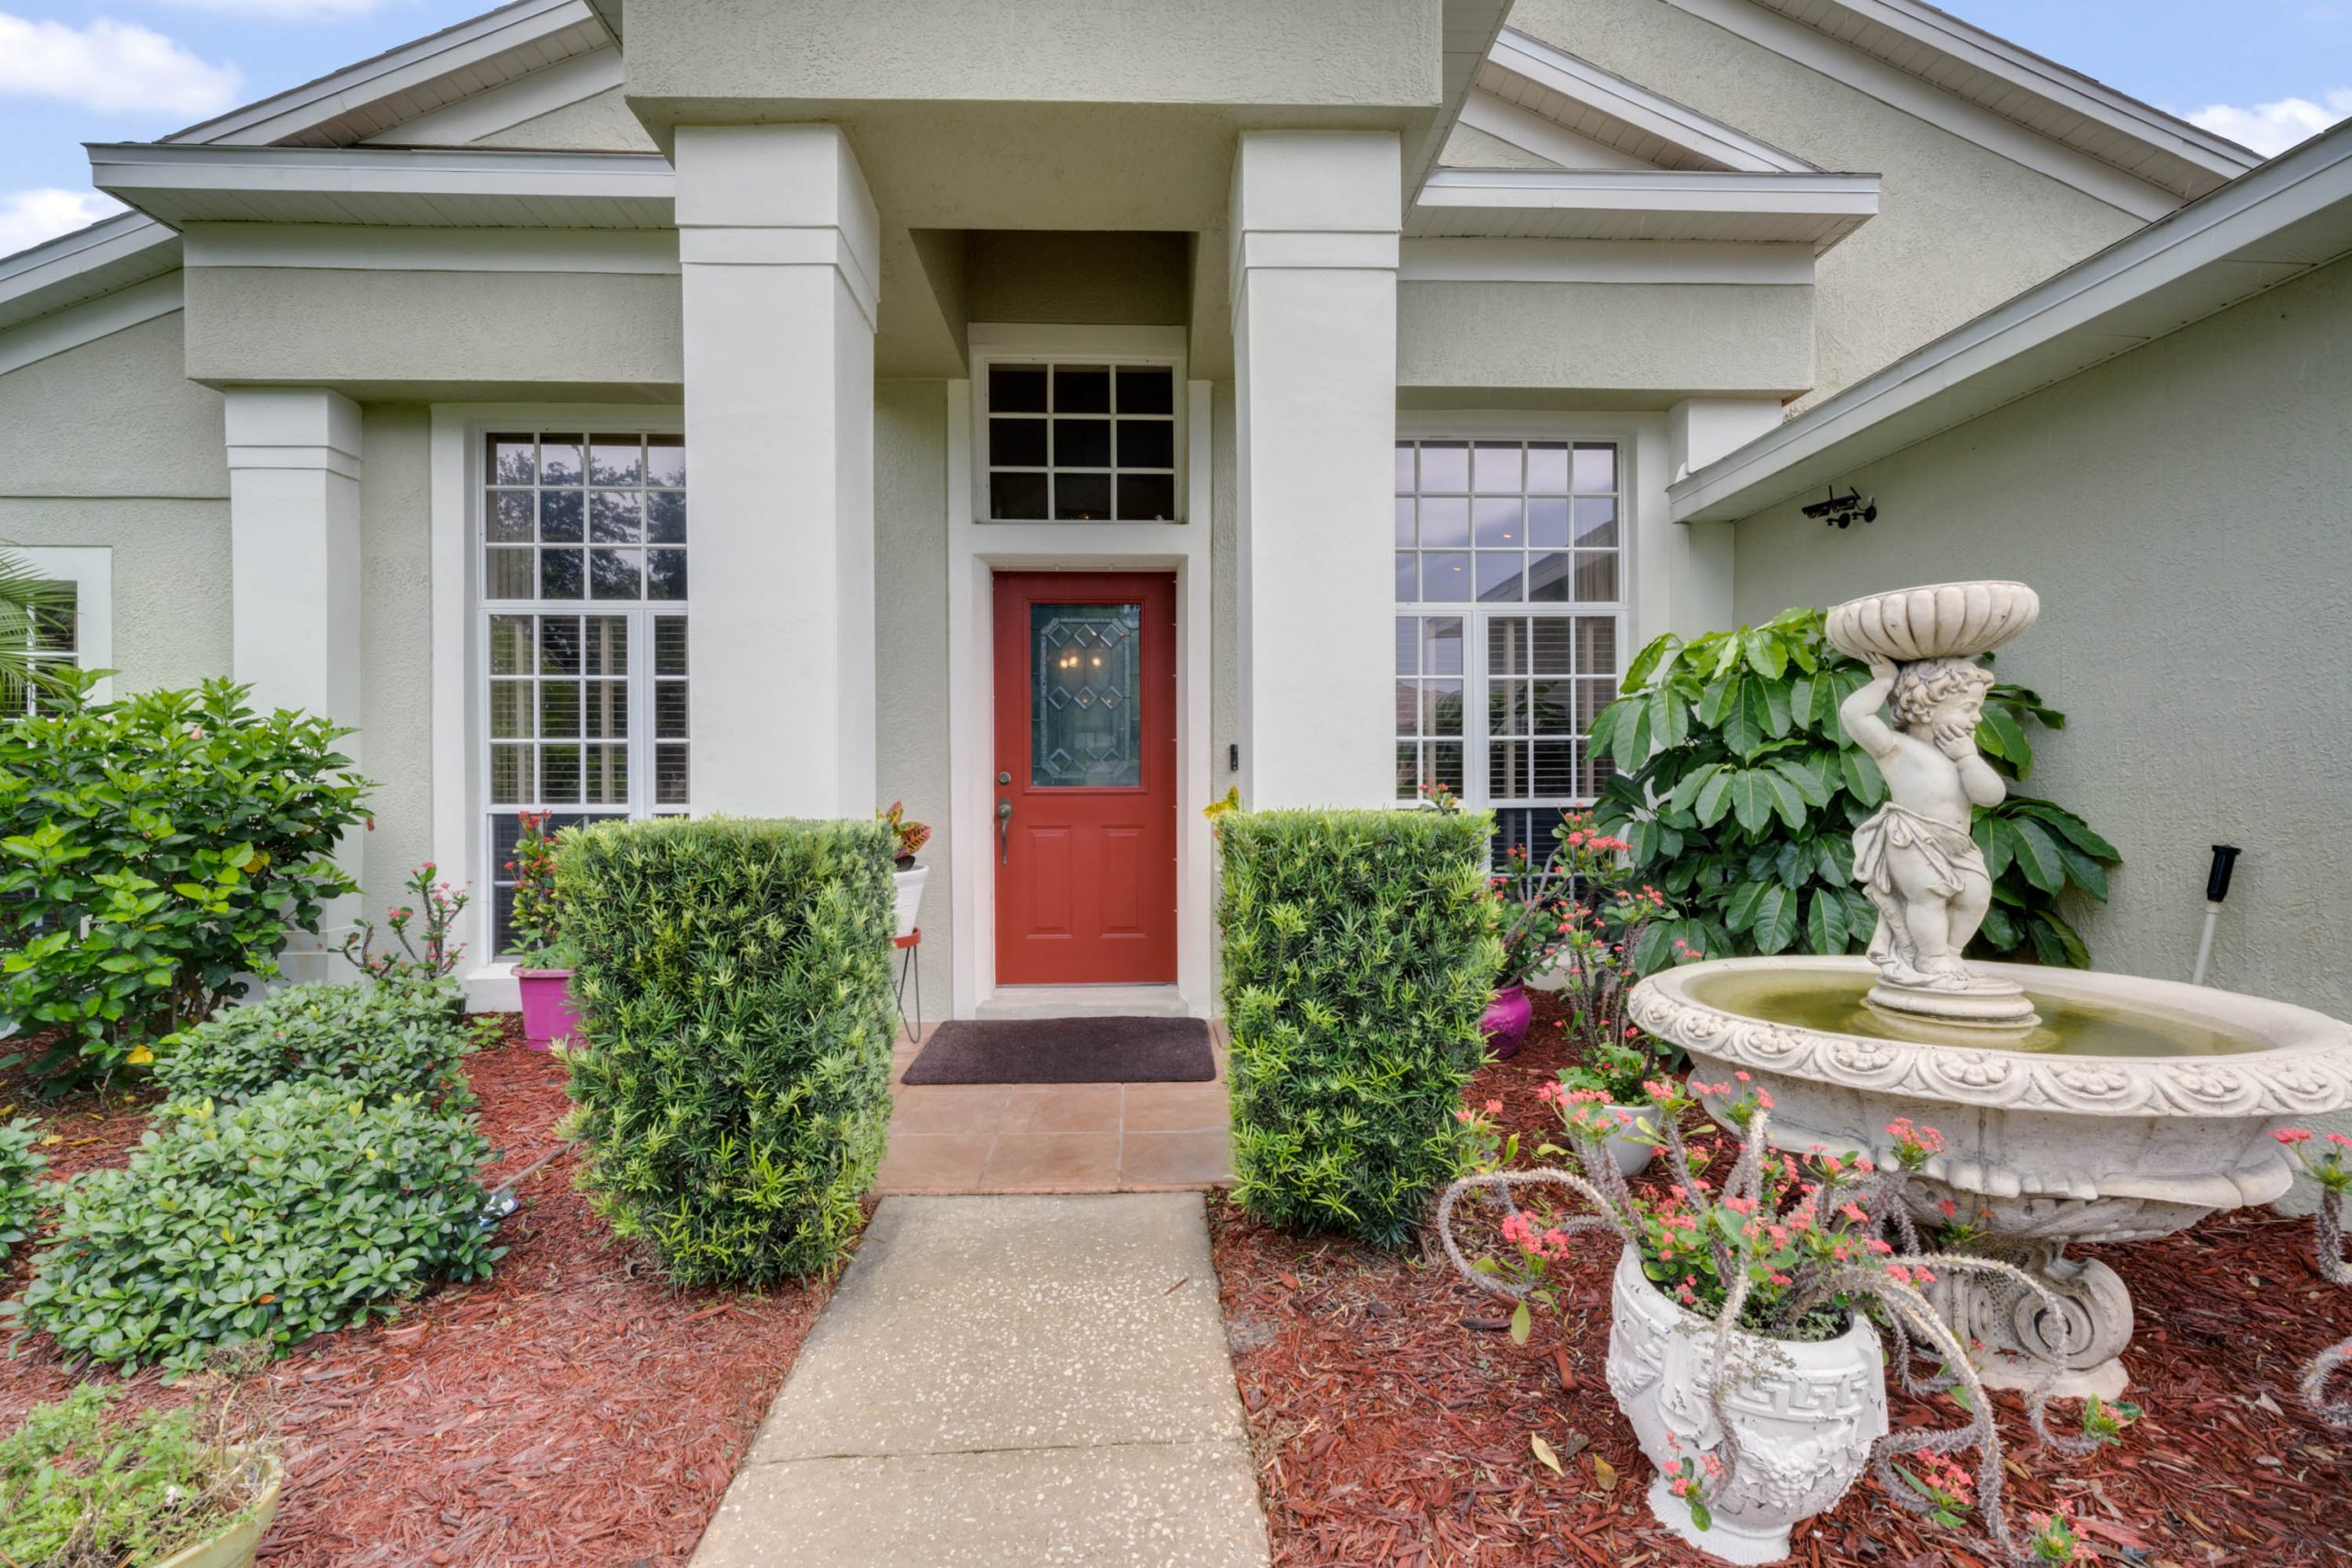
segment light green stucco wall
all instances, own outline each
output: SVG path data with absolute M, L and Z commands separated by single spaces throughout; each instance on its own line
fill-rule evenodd
M 683 327 L 676 275 L 499 271 L 428 271 L 224 266 L 187 270 L 187 374 L 207 381 L 328 385 L 362 399 L 544 399 L 569 400 L 632 396 L 673 401 L 683 379 Z
M 1484 169 L 1548 170 L 1561 167 L 1557 163 L 1468 125 L 1457 125 L 1451 130 L 1438 160 L 1442 166 Z
M 569 151 L 657 152 L 656 144 L 627 105 L 622 87 L 614 87 L 478 139 L 471 145 L 489 148 Z
M 377 783 L 369 797 L 375 829 L 367 836 L 360 876 L 368 905 L 386 905 L 397 899 L 400 884 L 412 869 L 433 855 L 431 667 L 435 635 L 431 615 L 429 411 L 422 405 L 364 405 L 362 412 L 361 540 L 363 672 L 358 739 L 362 772 Z
M 2140 226 L 2138 219 L 1658 0 L 1516 0 L 1510 24 L 1832 172 L 1875 172 L 1882 175 L 1880 212 L 1821 258 L 1816 272 L 1819 349 L 1815 400 L 1855 380 Z
M 28 546 L 110 547 L 114 637 L 111 664 L 119 671 L 118 691 L 191 683 L 230 671 L 231 620 L 227 486 L 220 395 L 184 380 L 181 368 L 181 315 L 175 311 L 0 375 L 0 542 Z
M 1814 381 L 1815 289 L 1800 285 L 1453 282 L 1418 281 L 1398 285 L 1397 383 L 1400 389 L 1559 389 L 1646 395 L 1623 406 L 1662 406 L 1660 400 L 1703 392 L 1778 394 L 1806 388 Z
M 2352 535 L 2344 514 L 2352 472 L 2343 412 L 2352 405 L 2352 261 L 2338 263 L 1839 479 L 1878 499 L 1878 521 L 1831 531 L 1786 503 L 1736 525 L 1736 613 L 1751 623 L 1792 604 L 1825 604 L 1859 592 L 1964 577 L 2018 577 L 2041 594 L 2041 624 L 2000 656 L 2002 675 L 2035 688 L 2071 718 L 2066 730 L 2037 739 L 2041 763 L 2026 787 L 2076 807 L 2124 852 L 2108 908 L 2086 911 L 2083 926 L 2099 968 L 2186 979 L 2195 953 L 2210 843 L 2229 840 L 2245 848 L 2214 952 L 2211 983 L 2352 1017 Z
M 922 915 L 925 936 L 917 964 L 925 1020 L 946 1018 L 952 1012 L 953 921 L 946 595 L 946 390 L 943 380 L 877 382 L 874 423 L 876 643 L 876 762 L 878 804 L 903 799 L 909 815 L 932 826 L 933 837 L 922 858 L 929 868 Z

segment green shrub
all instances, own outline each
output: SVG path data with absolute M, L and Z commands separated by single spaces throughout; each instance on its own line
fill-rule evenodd
M 1284 1224 L 1344 1230 L 1386 1247 L 1411 1236 L 1435 1191 L 1456 1174 L 1464 1150 L 1455 1114 L 1463 1088 L 1483 1057 L 1478 1021 L 1491 998 L 1501 954 L 1487 871 L 1491 819 L 1486 815 L 1413 810 L 1229 813 L 1220 817 L 1224 992 L 1228 1021 L 1236 1201 L 1261 1218 Z
M 565 1054 L 577 1109 L 567 1126 L 588 1145 L 582 1182 L 619 1235 L 646 1241 L 679 1281 L 760 1281 L 826 1271 L 844 1255 L 884 1150 L 892 1027 L 892 834 L 882 823 L 665 818 L 571 829 L 561 837 L 556 876 L 568 936 L 579 952 L 571 987 L 584 1012 L 587 1046 Z
M 55 1233 L 35 1255 L 33 1278 L 11 1311 L 26 1328 L 51 1334 L 63 1352 L 111 1363 L 194 1366 L 212 1346 L 260 1342 L 277 1353 L 314 1334 L 394 1314 L 396 1304 L 438 1281 L 484 1279 L 500 1252 L 481 1224 L 488 1200 L 477 1175 L 489 1149 L 469 1117 L 399 1099 L 373 1104 L 325 1086 L 288 1082 L 235 1106 L 176 1100 L 163 1107 L 125 1168 L 87 1171 L 69 1182 Z
M 1886 800 L 1885 785 L 1870 756 L 1846 739 L 1838 707 L 1870 674 L 1826 643 L 1820 609 L 1790 609 L 1765 625 L 1685 640 L 1668 634 L 1651 642 L 1629 667 L 1622 697 L 1596 716 L 1589 745 L 1618 767 L 1592 812 L 1597 826 L 1629 841 L 1637 868 L 1678 904 L 1681 917 L 1651 924 L 1635 956 L 1645 974 L 1674 961 L 1678 940 L 1711 957 L 1778 953 L 1794 947 L 1826 955 L 1866 949 L 1878 916 L 1863 889 L 1851 884 L 1852 830 Z M 2064 807 L 2013 791 L 1998 807 L 1976 809 L 1973 834 L 1987 861 L 1995 899 L 1970 953 L 1980 957 L 2087 966 L 2087 949 L 2058 907 L 2063 894 L 2104 900 L 2117 850 Z M 2062 728 L 2066 721 L 2030 690 L 1996 683 L 1986 696 L 1976 740 L 1990 764 L 2010 781 L 2028 777 L 2034 762 L 2028 725 Z
M 47 1162 L 37 1147 L 44 1133 L 40 1124 L 27 1118 L 17 1118 L 0 1125 L 0 1263 L 4 1263 L 9 1249 L 32 1233 L 48 1195 L 40 1177 Z
M 416 982 L 388 982 L 354 985 L 312 984 L 289 987 L 252 1003 L 232 1007 L 159 1045 L 154 1074 L 172 1098 L 241 1101 L 284 1081 L 322 1083 L 377 1102 L 393 1097 L 419 1098 L 447 1110 L 471 1107 L 461 1064 L 472 1042 L 460 1022 L 460 998 L 454 987 Z
M 106 704 L 88 700 L 91 675 L 59 670 L 67 685 L 36 716 L 0 725 L 0 1021 L 49 1039 L 31 1068 L 52 1090 L 107 1079 L 128 1062 L 143 1061 L 157 1041 L 243 992 L 245 976 L 274 976 L 278 951 L 294 932 L 317 932 L 326 899 L 356 890 L 330 857 L 345 831 L 361 823 L 363 783 L 334 744 L 346 730 L 288 710 L 258 717 L 244 705 L 246 688 L 214 681 L 195 691 L 156 691 Z
M 17 1430 L 0 1440 L 0 1563 L 71 1565 L 152 1563 L 224 1531 L 255 1503 L 268 1471 L 265 1461 L 238 1452 L 198 1430 L 197 1411 L 185 1407 L 167 1413 L 150 1409 L 121 1424 L 106 1418 L 115 1393 L 85 1382 L 59 1402 L 35 1407 Z

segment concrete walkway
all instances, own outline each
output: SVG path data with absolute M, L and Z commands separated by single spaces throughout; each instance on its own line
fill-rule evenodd
M 1267 1540 L 1218 1303 L 1202 1198 L 1187 1192 L 1091 1196 L 896 1197 L 884 1201 L 840 1288 L 815 1327 L 692 1561 L 695 1568 L 1082 1564 L 1264 1565 Z

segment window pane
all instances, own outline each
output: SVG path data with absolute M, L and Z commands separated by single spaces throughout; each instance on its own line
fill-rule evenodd
M 550 543 L 579 543 L 582 538 L 583 496 L 577 491 L 542 491 L 539 495 L 539 525 L 541 541 Z
M 1396 492 L 1401 496 L 1409 495 L 1415 489 L 1415 448 L 1411 443 L 1400 442 L 1396 445 L 1396 462 L 1395 483 Z
M 489 483 L 507 485 L 530 485 L 537 477 L 537 467 L 534 457 L 536 441 L 532 434 L 492 434 L 487 437 Z
M 1139 607 L 1136 604 L 1069 605 L 1034 604 L 1031 608 L 1031 716 L 1032 744 L 1031 782 L 1034 787 L 1137 787 L 1140 784 L 1142 733 L 1142 684 Z
M 625 739 L 628 733 L 627 682 L 618 681 L 587 682 L 582 694 L 582 733 L 587 739 Z
M 540 598 L 558 600 L 576 600 L 582 596 L 583 581 L 582 552 L 576 549 L 544 549 L 539 552 L 540 580 Z
M 642 551 L 631 549 L 599 549 L 589 551 L 592 597 L 604 600 L 634 599 L 641 597 Z
M 498 615 L 491 617 L 488 641 L 490 671 L 493 675 L 526 673 L 531 669 L 532 616 Z
M 500 600 L 535 598 L 534 552 L 528 548 L 494 548 L 486 549 L 486 569 L 483 592 L 486 598 Z
M 993 472 L 989 475 L 991 517 L 995 519 L 1037 521 L 1044 520 L 1047 513 L 1047 476 L 1042 472 L 1031 473 Z
M 1617 622 L 1613 616 L 1577 616 L 1573 623 L 1575 666 L 1579 673 L 1614 675 L 1617 671 L 1615 652 Z
M 1430 770 L 1435 781 L 1458 794 L 1464 786 L 1464 746 L 1458 741 L 1430 743 L 1428 748 Z
M 1109 369 L 1102 367 L 1075 367 L 1056 365 L 1052 368 L 1053 389 L 1053 412 L 1058 414 L 1078 413 L 1107 413 L 1111 412 Z
M 1121 367 L 1117 373 L 1117 407 L 1120 413 L 1171 413 L 1173 410 L 1173 369 L 1161 367 Z
M 681 491 L 650 491 L 646 498 L 649 539 L 655 544 L 679 544 L 685 542 L 686 533 L 685 496 Z
M 1419 622 L 1415 616 L 1398 616 L 1395 622 L 1396 646 L 1396 670 L 1399 675 L 1410 675 L 1416 673 L 1418 667 L 1417 655 L 1419 640 Z
M 1528 542 L 1536 548 L 1563 548 L 1569 544 L 1569 502 L 1564 499 L 1534 497 L 1527 502 L 1526 523 Z
M 582 660 L 582 639 L 579 619 L 571 616 L 541 617 L 538 625 L 539 672 L 549 675 L 577 675 L 581 671 Z
M 1475 448 L 1474 488 L 1480 492 L 1519 492 L 1521 488 L 1521 448 L 1517 443 L 1482 443 Z
M 599 434 L 592 438 L 590 452 L 590 481 L 596 485 L 637 486 L 643 482 L 642 438 L 632 435 L 612 435 Z
M 1420 712 L 1419 682 L 1412 680 L 1400 680 L 1395 682 L 1396 733 L 1402 736 L 1413 736 L 1419 733 Z
M 647 597 L 655 600 L 676 601 L 687 598 L 686 553 L 678 549 L 653 549 L 647 552 Z
M 1121 419 L 1117 425 L 1117 464 L 1122 468 L 1172 468 L 1174 461 L 1173 422 L 1164 420 Z
M 647 483 L 657 486 L 683 487 L 685 481 L 684 436 L 657 434 L 647 437 Z
M 530 543 L 533 538 L 533 491 L 492 491 L 486 521 L 487 537 L 493 542 L 507 543 Z
M 1538 554 L 1531 563 L 1528 575 L 1529 599 L 1538 603 L 1565 602 L 1568 599 L 1570 559 L 1567 551 Z
M 986 459 L 992 467 L 1045 467 L 1047 462 L 1047 442 L 1048 422 L 1041 418 L 1014 418 L 992 417 L 989 423 L 990 448 Z
M 1057 473 L 1053 477 L 1054 519 L 1057 521 L 1086 521 L 1107 520 L 1111 517 L 1111 477 L 1106 473 Z
M 495 745 L 491 748 L 490 798 L 492 804 L 520 805 L 533 798 L 532 748 L 521 745 Z
M 1522 569 L 1525 558 L 1518 552 L 1480 551 L 1477 556 L 1477 597 L 1482 602 L 1520 602 L 1522 598 Z
M 1507 498 L 1481 497 L 1474 502 L 1473 520 L 1475 543 L 1481 548 L 1517 547 L 1523 544 L 1521 503 L 1516 497 Z
M 1575 587 L 1574 598 L 1580 603 L 1611 603 L 1618 597 L 1617 559 L 1614 552 L 1576 551 Z
M 655 747 L 655 801 L 659 806 L 685 806 L 690 802 L 689 747 L 679 743 L 665 743 Z
M 1396 571 L 1396 598 L 1399 604 L 1414 603 L 1418 597 L 1418 570 L 1416 555 L 1409 551 L 1399 551 L 1395 555 Z
M 1407 740 L 1396 745 L 1396 798 L 1408 800 L 1417 795 L 1422 775 L 1419 764 L 1419 745 Z
M 663 680 L 656 682 L 654 704 L 654 734 L 663 739 L 684 739 L 687 734 L 688 702 L 686 682 L 681 681 Z
M 1463 618 L 1456 616 L 1431 616 L 1423 621 L 1424 633 L 1423 672 L 1435 674 L 1458 674 L 1463 672 Z
M 1415 502 L 1408 497 L 1398 497 L 1395 503 L 1396 544 L 1409 547 L 1415 541 Z
M 636 492 L 596 491 L 591 496 L 590 541 L 600 544 L 633 544 L 641 542 L 643 536 L 642 498 Z
M 1044 367 L 996 365 L 990 367 L 989 394 L 990 412 L 1045 412 L 1046 408 L 1047 374 Z
M 680 615 L 664 615 L 654 620 L 654 672 L 660 676 L 685 676 L 688 672 L 688 649 L 687 619 Z
M 1533 617 L 1529 623 L 1532 650 L 1531 668 L 1535 674 L 1566 674 L 1572 671 L 1570 624 L 1562 616 Z
M 1575 502 L 1576 544 L 1580 547 L 1608 548 L 1616 547 L 1619 543 L 1615 499 L 1611 498 L 1578 498 Z
M 1470 543 L 1468 502 L 1464 498 L 1425 496 L 1419 504 L 1419 542 L 1422 547 L 1462 547 Z
M 1057 419 L 1053 422 L 1054 463 L 1057 468 L 1106 468 L 1110 466 L 1111 423 L 1108 420 L 1088 419 Z
M 545 737 L 576 739 L 581 733 L 580 685 L 572 682 L 551 682 L 539 686 L 539 732 Z
M 1573 465 L 1574 490 L 1579 493 L 1608 492 L 1616 489 L 1615 449 L 1613 446 L 1578 444 L 1574 447 Z
M 598 615 L 585 618 L 583 626 L 584 642 L 583 672 L 591 676 L 617 676 L 627 674 L 627 651 L 628 618 L 619 615 Z
M 577 803 L 581 798 L 582 776 L 581 750 L 577 745 L 545 746 L 541 751 L 542 799 L 557 803 Z
M 1470 556 L 1465 552 L 1424 552 L 1421 558 L 1422 571 L 1421 593 L 1424 601 L 1441 603 L 1469 601 L 1472 596 L 1473 581 L 1470 570 Z
M 1488 677 L 1527 673 L 1529 669 L 1528 628 L 1530 623 L 1526 617 L 1494 617 L 1487 622 Z
M 1565 493 L 1568 488 L 1568 449 L 1566 443 L 1530 442 L 1527 450 L 1527 491 L 1532 493 Z
M 1466 443 L 1422 443 L 1419 453 L 1421 491 L 1425 494 L 1435 492 L 1465 492 L 1469 487 L 1469 449 Z
M 1463 734 L 1464 689 L 1461 680 L 1425 682 L 1425 710 L 1423 725 L 1425 733 L 1440 736 L 1459 736 Z
M 492 737 L 502 739 L 528 738 L 531 734 L 531 714 L 524 703 L 529 688 L 526 683 L 518 682 L 500 682 L 492 683 L 490 694 L 490 725 Z
M 1117 479 L 1117 515 L 1121 521 L 1173 521 L 1174 478 L 1172 474 L 1120 474 Z
M 582 478 L 581 446 L 576 437 L 565 438 L 542 437 L 540 446 L 539 482 L 544 485 L 578 485 Z

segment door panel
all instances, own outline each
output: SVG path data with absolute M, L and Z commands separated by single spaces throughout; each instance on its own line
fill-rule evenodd
M 1169 983 L 1176 979 L 1175 665 L 1174 581 L 1166 574 L 1000 573 L 995 580 L 995 755 L 991 803 L 1004 827 L 996 843 L 997 980 L 1006 984 Z

